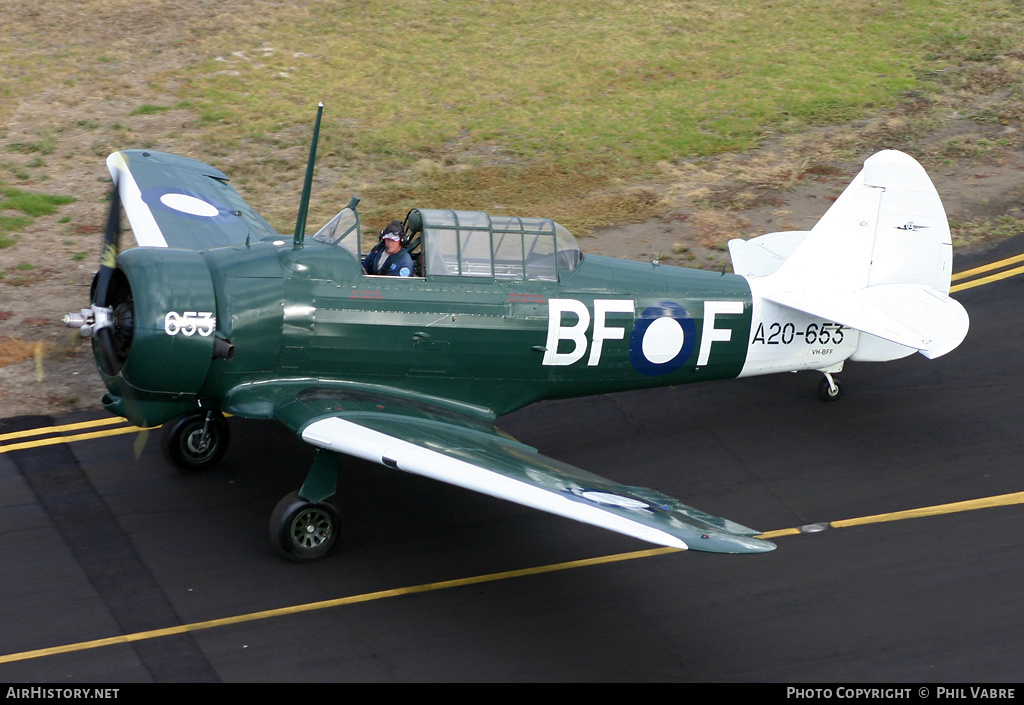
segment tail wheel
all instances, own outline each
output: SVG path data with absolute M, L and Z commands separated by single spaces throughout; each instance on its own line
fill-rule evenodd
M 833 378 L 824 377 L 819 384 L 818 391 L 821 400 L 828 402 L 838 400 L 842 394 L 842 388 L 839 381 Z
M 337 543 L 340 527 L 340 518 L 335 508 L 326 502 L 312 503 L 302 499 L 296 491 L 284 497 L 275 508 L 271 516 L 270 525 L 270 540 L 276 550 L 289 560 L 296 562 L 309 562 L 322 558 L 331 552 Z
M 214 466 L 222 459 L 227 450 L 230 438 L 230 433 L 227 421 L 220 413 L 209 412 L 184 415 L 163 425 L 161 437 L 161 451 L 168 462 L 187 472 L 204 470 Z

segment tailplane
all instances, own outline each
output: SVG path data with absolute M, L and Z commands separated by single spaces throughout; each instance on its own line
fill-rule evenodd
M 939 196 L 922 166 L 909 155 L 890 150 L 876 153 L 810 232 L 772 233 L 748 241 L 734 240 L 729 243 L 735 272 L 757 281 L 757 294 L 767 300 L 862 331 L 857 351 L 849 358 L 856 361 L 879 361 L 897 359 L 917 351 L 932 359 L 955 349 L 966 336 L 970 319 L 961 305 L 948 296 L 952 266 L 952 245 L 948 223 Z

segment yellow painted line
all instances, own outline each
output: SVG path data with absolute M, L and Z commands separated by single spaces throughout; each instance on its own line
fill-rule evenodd
M 139 432 L 147 429 L 134 426 L 125 427 L 66 436 L 56 436 L 0 446 L 0 453 L 5 453 L 17 450 L 67 443 Z
M 763 539 L 772 539 L 785 536 L 798 535 L 802 533 L 799 528 L 788 528 L 790 529 L 774 530 L 776 531 L 767 532 L 757 535 L 756 538 Z
M 933 506 L 856 518 L 827 522 L 828 528 L 843 528 L 949 514 L 996 507 L 1024 504 L 1024 491 Z M 757 538 L 770 539 L 807 533 L 798 528 L 788 528 L 759 534 Z
M 1007 494 L 928 507 L 831 522 L 830 527 L 841 528 L 855 526 L 954 513 L 1001 506 L 1008 506 L 1024 503 L 1024 491 Z
M 266 610 L 170 627 L 4 655 L 0 655 L 0 664 L 33 659 L 170 636 L 358 604 L 404 596 L 580 568 L 677 553 L 680 549 L 665 547 L 643 550 L 509 571 L 380 591 Z M 830 522 L 832 529 L 940 515 L 987 508 L 1024 504 L 1024 491 L 1007 494 L 916 509 Z M 797 527 L 761 533 L 757 538 L 768 539 L 802 534 Z
M 52 434 L 110 425 L 121 423 L 126 423 L 126 419 L 119 417 L 111 417 L 88 421 L 56 426 L 42 427 L 20 431 L 0 434 L 0 443 L 15 439 L 41 435 Z
M 951 286 L 950 293 L 952 293 L 988 284 L 1023 273 L 1024 273 L 1024 267 L 1019 267 L 1010 270 L 978 279 Z
M 950 280 L 954 282 L 970 278 L 984 273 L 996 270 L 1024 261 L 1024 254 L 1022 254 L 994 262 L 954 274 Z M 950 293 L 964 290 L 996 282 L 1009 277 L 1024 273 L 1024 266 L 1012 269 L 951 286 Z
M 0 655 L 0 664 L 92 649 L 111 645 L 124 644 L 167 636 L 187 633 L 350 605 L 407 595 L 423 593 L 508 579 L 667 554 L 681 551 L 675 548 L 662 547 L 653 549 L 580 560 L 531 568 L 495 573 L 479 576 L 399 588 L 268 610 L 171 627 L 5 655 Z
M 971 277 L 990 271 L 1011 265 L 1019 262 L 1024 261 L 1024 254 L 1011 257 L 985 265 L 980 266 L 972 269 L 953 274 L 951 279 L 954 281 Z
M 112 417 L 56 426 L 42 427 L 20 431 L 0 434 L 0 443 L 7 443 L 0 446 L 0 454 L 12 451 L 79 441 L 138 432 L 145 429 L 129 425 L 111 429 L 91 431 L 72 435 L 52 435 L 82 430 L 127 423 L 125 419 L 120 417 Z M 7 441 L 44 436 L 40 438 L 14 443 Z
M 660 547 L 645 550 L 611 555 L 451 580 L 392 589 L 267 610 L 164 628 L 22 652 L 0 655 L 0 664 L 76 652 L 223 627 L 415 594 L 419 594 L 484 583 L 682 552 L 677 548 Z M 910 510 L 830 522 L 829 527 L 839 528 L 939 515 L 986 508 L 1024 503 L 1024 491 L 991 497 L 964 501 Z M 759 538 L 767 539 L 802 534 L 799 528 L 789 528 L 760 534 Z

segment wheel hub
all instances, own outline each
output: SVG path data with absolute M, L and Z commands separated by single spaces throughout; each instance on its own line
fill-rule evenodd
M 293 536 L 296 546 L 305 549 L 314 549 L 329 541 L 334 530 L 330 516 L 325 512 L 312 507 L 300 513 L 293 523 Z
M 188 435 L 186 443 L 189 451 L 195 454 L 203 454 L 209 449 L 210 443 L 210 433 L 205 433 L 200 429 Z

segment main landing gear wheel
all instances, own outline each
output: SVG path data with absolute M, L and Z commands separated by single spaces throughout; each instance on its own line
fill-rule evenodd
M 225 418 L 219 413 L 208 412 L 184 415 L 163 425 L 161 436 L 161 450 L 164 456 L 170 463 L 187 472 L 204 470 L 214 466 L 222 459 L 227 450 L 230 438 L 229 426 Z
M 309 562 L 322 558 L 331 552 L 337 542 L 340 528 L 340 518 L 334 507 L 327 503 L 312 503 L 300 498 L 297 490 L 283 498 L 274 509 L 270 522 L 270 536 L 273 546 L 285 557 L 294 562 Z
M 833 378 L 824 377 L 819 384 L 818 391 L 820 398 L 824 401 L 829 402 L 838 400 L 842 394 L 842 388 L 839 381 Z

